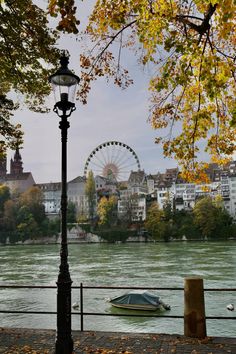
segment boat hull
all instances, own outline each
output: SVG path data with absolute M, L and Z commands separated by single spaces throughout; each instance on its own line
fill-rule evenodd
M 158 310 L 162 308 L 167 309 L 165 304 L 159 299 L 159 297 L 146 291 L 132 291 L 111 299 L 109 301 L 112 306 L 123 309 L 134 310 L 150 311 L 154 311 Z
M 133 304 L 118 304 L 110 302 L 113 307 L 125 309 L 134 310 L 151 311 L 155 311 L 161 308 L 160 307 L 160 306 L 147 305 Z

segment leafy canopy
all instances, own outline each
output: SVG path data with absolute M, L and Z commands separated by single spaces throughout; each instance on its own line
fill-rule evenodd
M 224 207 L 222 198 L 218 196 L 214 199 L 208 196 L 198 200 L 193 210 L 194 219 L 194 223 L 202 232 L 203 236 L 212 238 L 223 237 L 227 237 L 232 234 L 233 229 L 232 224 L 233 219 L 232 218 Z
M 30 109 L 44 111 L 43 105 L 45 96 L 49 94 L 48 76 L 50 69 L 55 64 L 58 57 L 58 50 L 55 49 L 55 44 L 58 37 L 55 31 L 49 30 L 46 12 L 28 0 L 18 0 L 14 1 L 6 0 L 0 2 L 0 50 L 1 54 L 0 61 L 0 155 L 4 153 L 7 147 L 14 148 L 22 142 L 22 134 L 20 125 L 14 125 L 10 121 L 15 109 L 19 107 L 19 103 L 23 104 L 23 96 L 25 102 Z M 14 91 L 14 102 L 10 97 Z
M 99 224 L 102 225 L 110 226 L 115 223 L 115 222 L 117 218 L 117 197 L 115 196 L 111 196 L 108 200 L 105 196 L 100 199 L 100 200 L 97 207 L 97 213 L 99 217 Z
M 90 36 L 92 45 L 87 54 L 81 55 L 82 76 L 84 84 L 79 96 L 85 103 L 93 80 L 100 76 L 114 79 L 114 83 L 122 87 L 126 87 L 132 83 L 126 68 L 122 68 L 122 52 L 128 48 L 133 50 L 141 64 L 146 65 L 154 71 L 149 86 L 151 98 L 149 119 L 152 127 L 158 131 L 157 143 L 162 143 L 164 156 L 169 157 L 175 157 L 179 163 L 186 178 L 203 180 L 206 176 L 203 172 L 206 164 L 200 161 L 201 152 L 205 151 L 211 156 L 212 161 L 224 164 L 236 149 L 234 142 L 236 130 L 235 77 L 235 47 L 236 43 L 235 30 L 236 0 L 97 0 L 90 16 L 86 34 Z M 50 0 L 51 5 L 56 4 L 65 17 L 67 12 L 66 7 L 71 1 Z

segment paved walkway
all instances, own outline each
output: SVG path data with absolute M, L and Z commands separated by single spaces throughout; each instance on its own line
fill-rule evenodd
M 203 340 L 199 340 L 176 335 L 154 334 L 115 333 L 109 332 L 83 332 L 75 331 L 73 334 L 75 354 L 96 354 L 100 353 L 105 354 L 195 354 L 225 354 L 227 353 L 236 354 L 236 338 L 212 337 L 208 337 Z M 51 330 L 16 329 L 0 328 L 0 353 L 10 354 L 50 354 L 54 353 L 55 331 Z

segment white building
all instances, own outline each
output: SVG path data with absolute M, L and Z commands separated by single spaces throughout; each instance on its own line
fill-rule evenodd
M 226 207 L 230 214 L 235 220 L 236 218 L 236 175 L 232 176 L 229 176 L 229 198 L 228 200 L 227 196 L 225 191 L 225 195 L 224 199 L 227 199 L 226 202 Z
M 87 216 L 88 212 L 88 207 L 87 198 L 85 195 L 85 187 L 86 181 L 84 177 L 79 176 L 74 179 L 68 182 L 67 187 L 67 192 L 68 200 L 74 203 L 76 207 L 77 212 L 78 216 L 80 214 Z M 45 211 L 47 214 L 56 215 L 60 214 L 61 202 L 61 182 L 55 182 L 57 183 L 50 182 L 52 183 L 37 184 L 43 193 L 44 197 L 44 201 Z
M 74 179 L 68 182 L 67 186 L 67 190 L 68 200 L 74 203 L 76 207 L 77 212 L 77 216 L 78 215 L 88 216 L 88 203 L 87 198 L 85 194 L 86 178 L 84 177 L 79 176 Z
M 146 197 L 148 190 L 147 185 L 147 181 L 146 176 L 144 171 L 131 171 L 129 178 L 127 182 L 127 188 L 120 189 L 119 193 L 118 206 L 118 217 L 123 218 L 129 221 L 144 221 L 146 218 Z
M 43 201 L 46 213 L 52 215 L 57 215 L 60 213 L 61 199 L 61 183 L 59 182 L 51 182 L 49 183 L 37 184 L 37 185 L 41 190 L 43 194 Z
M 146 196 L 139 194 L 141 195 L 131 193 L 131 190 L 126 189 L 120 191 L 120 195 L 118 201 L 118 217 L 122 219 L 124 219 L 130 222 L 140 221 L 144 221 L 146 218 Z

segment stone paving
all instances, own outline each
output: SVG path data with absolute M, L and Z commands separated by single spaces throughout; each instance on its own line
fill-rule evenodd
M 177 335 L 155 334 L 120 333 L 110 332 L 85 332 L 73 331 L 74 349 L 74 354 L 97 354 L 101 353 L 106 354 L 196 354 L 225 354 L 227 353 L 236 354 L 236 338 L 214 337 L 210 337 L 200 340 Z M 7 328 L 0 328 L 0 353 L 11 354 L 21 354 L 25 353 L 32 354 L 50 354 L 54 353 L 55 334 L 54 330 L 13 329 Z

